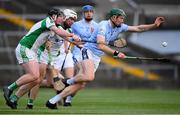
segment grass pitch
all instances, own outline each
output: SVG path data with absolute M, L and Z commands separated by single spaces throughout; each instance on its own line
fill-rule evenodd
M 75 97 L 73 101 L 73 106 L 71 107 L 65 107 L 59 106 L 59 110 L 51 110 L 46 108 L 45 106 L 45 102 L 55 94 L 53 90 L 51 89 L 41 88 L 43 89 L 40 89 L 39 95 L 37 99 L 34 103 L 35 104 L 33 110 L 27 110 L 25 109 L 27 101 L 27 96 L 25 96 L 19 100 L 18 104 L 18 108 L 17 110 L 13 110 L 6 106 L 5 103 L 1 89 L 0 94 L 1 95 L 0 102 L 0 114 L 7 114 L 11 115 L 18 114 L 34 114 L 32 115 L 39 114 L 47 115 L 52 114 L 73 114 L 71 115 L 77 114 L 75 115 L 84 114 L 100 114 L 104 115 L 111 114 L 109 115 L 116 114 L 180 114 L 180 91 L 178 90 L 142 90 L 138 89 L 134 90 L 118 89 L 85 89 L 79 92 Z

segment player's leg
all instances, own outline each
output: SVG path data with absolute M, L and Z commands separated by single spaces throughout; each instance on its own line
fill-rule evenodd
M 64 65 L 63 72 L 66 78 L 72 78 L 74 75 L 74 64 L 72 56 L 72 54 L 73 53 L 69 52 L 66 57 L 65 64 Z M 72 103 L 72 98 L 76 95 L 74 94 L 72 95 L 70 95 L 64 98 L 64 104 L 62 105 L 67 106 L 72 106 L 71 101 Z
M 16 49 L 16 57 L 20 65 L 24 68 L 26 73 L 20 77 L 17 81 L 13 83 L 9 86 L 8 85 L 8 89 L 12 90 L 12 91 L 16 89 L 17 87 L 25 84 L 38 79 L 39 72 L 35 72 L 39 70 L 36 69 L 38 65 L 36 55 L 33 51 L 19 44 Z
M 19 88 L 15 94 L 10 96 L 10 101 L 13 102 L 17 102 L 19 98 L 23 96 L 25 94 L 31 89 L 37 85 L 38 84 L 34 82 L 30 82 L 30 83 L 23 85 Z
M 38 94 L 40 85 L 42 81 L 43 80 L 46 73 L 47 64 L 42 63 L 41 65 L 40 63 L 40 83 L 35 85 L 32 89 L 31 87 L 28 97 L 28 100 L 27 107 L 25 108 L 29 109 L 33 109 L 33 102 L 36 98 Z
M 85 59 L 79 63 L 81 65 L 81 69 L 78 74 L 74 77 L 67 80 L 65 84 L 69 84 L 71 86 L 66 87 L 61 93 L 55 96 L 49 100 L 48 101 L 46 104 L 47 107 L 51 109 L 53 109 L 57 108 L 56 105 L 57 102 L 61 100 L 65 97 L 69 95 L 73 94 L 79 90 L 81 89 L 83 83 L 87 81 L 89 82 L 90 80 L 94 79 L 94 66 L 93 61 L 92 59 L 88 59 L 89 56 L 88 56 L 87 52 L 84 53 L 87 53 L 83 55 L 86 55 L 82 58 Z M 76 79 L 80 81 L 75 81 Z M 67 81 L 70 80 L 70 82 Z M 86 57 L 88 58 L 83 58 Z
M 39 76 L 39 64 L 35 61 L 31 61 L 25 64 L 23 64 L 23 66 L 27 74 L 24 75 L 19 78 L 15 83 L 17 83 L 17 86 L 21 86 L 20 87 L 15 95 L 10 96 L 7 102 L 7 105 L 11 107 L 12 109 L 16 109 L 18 99 L 24 95 L 26 93 L 34 86 L 40 82 L 40 79 L 39 78 L 35 78 Z M 7 88 L 11 87 L 10 88 L 12 88 L 11 86 L 12 84 Z M 22 85 L 19 85 L 20 84 Z
M 47 101 L 46 106 L 51 109 L 57 109 L 57 104 L 56 103 L 60 101 L 65 97 L 67 97 L 67 96 L 75 93 L 81 89 L 83 88 L 84 84 L 85 83 L 78 83 L 67 87 L 59 94 L 58 94 L 49 100 Z
M 12 90 L 12 91 L 16 89 L 18 87 L 33 81 L 36 82 L 38 80 L 39 76 L 39 69 L 36 69 L 40 66 L 39 65 L 36 61 L 32 61 L 28 62 L 24 64 L 22 64 L 22 66 L 25 70 L 26 72 L 27 73 L 23 75 L 13 83 L 12 84 L 8 86 L 8 89 Z
M 43 78 L 46 77 L 46 79 L 43 79 L 42 84 L 41 82 L 41 86 L 51 86 L 52 84 L 51 72 L 50 71 L 51 66 L 47 65 L 49 64 L 52 62 L 52 56 L 48 54 L 51 54 L 50 52 L 48 53 L 48 50 L 44 50 L 42 53 L 42 51 L 38 51 L 39 53 L 39 57 L 38 55 L 39 59 L 39 62 L 42 64 L 46 64 L 47 66 L 45 71 L 45 68 L 44 70 L 45 72 Z
M 90 52 L 90 51 L 86 49 L 82 49 L 82 61 L 77 62 L 80 64 L 80 68 L 81 68 L 79 72 L 75 77 L 71 78 L 66 81 L 67 84 L 71 85 L 75 83 L 82 82 L 89 82 L 94 80 L 94 70 L 95 66 L 93 60 L 92 52 Z
M 93 65 L 95 66 L 89 66 L 90 65 L 88 62 L 88 66 L 88 67 L 92 67 L 93 68 L 87 68 L 87 66 L 85 65 L 87 65 L 86 61 L 82 60 L 84 61 L 80 61 L 75 64 L 75 67 L 78 68 L 78 72 L 76 76 L 75 77 L 82 79 L 80 80 L 84 79 L 78 76 L 80 76 L 84 74 L 84 76 L 85 78 L 86 76 L 85 75 L 87 75 L 93 73 L 94 74 L 97 69 L 99 65 L 100 59 L 101 58 L 95 55 L 91 52 L 89 50 L 88 55 L 90 60 L 89 61 L 93 60 Z M 85 87 L 85 83 L 86 84 L 85 82 L 82 86 L 83 87 Z M 89 79 L 92 80 L 91 76 Z M 88 71 L 86 70 L 88 69 Z M 89 72 L 91 73 L 88 73 Z
M 39 75 L 39 63 L 36 61 L 30 61 L 30 62 L 23 64 L 22 65 L 26 72 L 26 74 L 25 74 L 19 78 L 16 82 L 17 85 L 20 86 L 24 85 L 31 82 L 39 83 L 39 79 L 40 81 L 39 77 L 40 73 Z
M 50 68 L 47 68 L 46 71 L 45 80 L 44 78 L 41 84 L 41 86 L 46 87 L 51 87 L 52 85 L 52 79 L 53 81 L 52 74 Z
M 39 68 L 39 65 L 37 61 L 36 54 L 36 53 L 29 49 L 19 44 L 18 45 L 16 49 L 16 57 L 20 65 L 24 68 L 26 73 L 23 75 L 16 81 L 7 87 L 5 87 L 3 88 L 4 96 L 5 99 L 8 106 L 9 106 L 12 108 L 16 108 L 16 106 L 14 107 L 10 106 L 12 105 L 17 105 L 13 103 L 9 99 L 11 95 L 13 91 L 14 90 L 18 87 L 22 86 L 23 85 L 31 82 L 38 83 L 39 81 L 39 69 L 36 68 Z
M 29 90 L 28 99 L 27 107 L 25 108 L 29 109 L 32 109 L 33 107 L 33 102 L 35 99 L 38 93 L 39 88 L 42 81 L 46 73 L 46 69 L 48 64 L 49 59 L 48 61 L 49 57 L 48 59 L 48 53 L 46 49 L 43 51 L 39 49 L 38 49 L 37 53 L 38 57 L 37 55 L 38 59 L 39 64 L 40 62 L 39 67 L 40 75 L 39 79 L 40 77 L 40 82 L 33 87 L 33 88 Z
M 55 96 L 49 100 L 47 101 L 46 106 L 51 109 L 57 109 L 56 103 L 63 99 L 65 97 L 73 94 L 82 88 L 83 84 L 83 82 L 79 82 L 81 83 L 76 83 L 71 85 L 67 87 L 59 94 Z M 80 71 L 80 72 L 84 72 L 82 71 L 84 70 Z M 84 69 L 83 67 L 82 69 Z

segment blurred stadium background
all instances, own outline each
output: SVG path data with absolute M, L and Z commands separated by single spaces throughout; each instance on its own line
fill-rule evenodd
M 124 9 L 127 14 L 127 17 L 125 21 L 128 25 L 135 25 L 147 23 L 153 23 L 155 17 L 159 16 L 163 16 L 166 18 L 166 22 L 159 28 L 155 30 L 143 33 L 127 33 L 120 36 L 127 39 L 128 44 L 129 45 L 125 48 L 119 50 L 129 55 L 135 56 L 158 57 L 169 57 L 172 62 L 166 63 L 150 61 L 128 60 L 116 60 L 108 56 L 104 57 L 97 72 L 95 81 L 89 84 L 88 87 L 100 87 L 131 88 L 142 88 L 165 89 L 180 89 L 180 37 L 180 0 L 77 0 L 65 0 L 67 1 L 59 0 L 0 0 L 0 75 L 1 73 L 0 87 L 11 83 L 17 79 L 23 72 L 22 68 L 17 64 L 14 52 L 15 48 L 19 41 L 22 37 L 30 28 L 34 23 L 42 19 L 46 16 L 47 11 L 52 7 L 57 7 L 62 9 L 68 8 L 76 10 L 78 13 L 79 19 L 81 19 L 81 6 L 88 4 L 95 6 L 95 15 L 94 19 L 98 22 L 104 19 L 106 19 L 108 11 L 113 7 L 118 7 Z M 161 44 L 164 41 L 168 42 L 168 47 L 162 47 Z

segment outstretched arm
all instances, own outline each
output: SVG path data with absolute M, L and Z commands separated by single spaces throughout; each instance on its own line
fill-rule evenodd
M 72 38 L 76 41 L 80 41 L 80 38 L 74 34 L 72 33 L 67 32 L 66 30 L 57 28 L 56 26 L 52 26 L 50 29 L 58 35 L 65 39 L 66 40 L 68 40 L 69 42 L 70 38 Z
M 165 21 L 164 17 L 157 17 L 153 24 L 140 25 L 136 26 L 128 26 L 128 31 L 137 32 L 141 32 L 150 30 L 158 27 Z
M 66 31 L 67 30 L 57 28 L 56 26 L 52 26 L 50 29 L 58 35 L 65 38 L 66 37 L 73 37 L 73 34 Z

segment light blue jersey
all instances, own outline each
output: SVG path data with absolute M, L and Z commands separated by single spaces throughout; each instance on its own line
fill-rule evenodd
M 95 33 L 96 30 L 97 32 L 98 24 L 94 21 L 93 20 L 89 23 L 88 23 L 83 19 L 79 21 L 74 23 L 71 27 L 73 33 L 77 35 L 83 40 L 90 40 L 91 36 Z M 80 50 L 81 49 L 76 46 L 74 46 L 73 51 L 73 55 L 79 55 Z
M 105 37 L 105 41 L 108 45 L 109 41 L 113 41 L 117 39 L 120 33 L 128 31 L 128 25 L 124 24 L 122 24 L 120 25 L 122 26 L 118 27 L 113 28 L 111 24 L 110 20 L 104 20 L 106 21 L 102 21 L 99 23 L 97 31 L 93 34 L 91 39 L 92 41 L 96 41 L 97 35 L 101 35 Z M 93 43 L 86 43 L 84 47 L 90 50 L 96 55 L 100 57 L 105 54 L 104 53 L 104 52 L 99 49 L 97 44 Z

